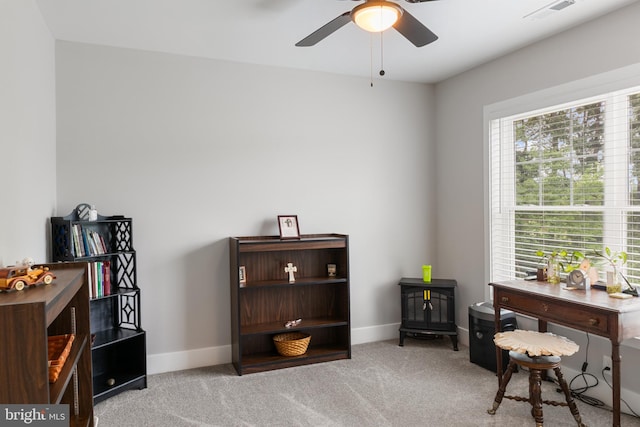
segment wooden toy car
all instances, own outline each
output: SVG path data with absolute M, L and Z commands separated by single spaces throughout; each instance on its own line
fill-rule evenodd
M 0 290 L 4 290 L 7 291 L 13 289 L 20 291 L 22 290 L 27 286 L 32 286 L 44 283 L 45 284 L 51 284 L 55 278 L 54 274 L 50 272 L 48 267 L 41 266 L 37 267 L 23 266 L 16 266 L 12 267 L 0 268 Z

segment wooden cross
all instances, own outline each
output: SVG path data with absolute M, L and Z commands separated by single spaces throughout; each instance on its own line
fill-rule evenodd
M 295 281 L 294 272 L 297 272 L 297 267 L 292 264 L 294 263 L 289 263 L 288 262 L 287 267 L 284 268 L 284 271 L 289 274 L 289 283 L 294 283 Z

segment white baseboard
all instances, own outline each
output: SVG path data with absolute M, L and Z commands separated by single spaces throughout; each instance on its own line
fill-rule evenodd
M 147 355 L 147 371 L 148 375 L 177 371 L 215 365 L 231 363 L 231 345 L 223 345 L 225 346 L 211 347 L 198 349 L 167 353 Z
M 380 325 L 368 327 L 356 328 L 351 330 L 351 341 L 352 345 L 362 344 L 370 342 L 374 342 L 387 340 L 395 338 L 399 338 L 399 331 L 400 323 L 394 323 L 392 324 Z
M 458 327 L 458 343 L 466 347 L 469 347 L 469 332 L 467 328 L 464 328 Z
M 148 355 L 147 360 L 147 371 L 149 375 L 215 365 L 231 363 L 231 345 L 223 345 L 225 346 L 210 347 L 198 349 L 167 353 Z M 351 334 L 352 345 L 398 338 L 399 323 L 352 329 Z

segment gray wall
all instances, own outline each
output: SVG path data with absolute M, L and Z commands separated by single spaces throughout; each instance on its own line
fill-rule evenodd
M 29 256 L 39 263 L 47 260 L 48 219 L 54 211 L 56 201 L 55 106 L 54 41 L 33 1 L 1 1 L 0 6 L 0 107 L 0 158 L 2 162 L 1 183 L 4 199 L 0 207 L 0 265 L 11 265 Z
M 277 214 L 298 214 L 301 233 L 337 232 L 350 235 L 353 343 L 396 336 L 400 317 L 398 279 L 403 276 L 420 276 L 422 263 L 435 261 L 434 218 L 434 88 L 426 85 L 381 81 L 371 88 L 368 80 L 332 75 L 58 41 L 56 49 L 58 134 L 58 214 L 65 215 L 81 202 L 93 203 L 102 214 L 124 214 L 134 217 L 134 242 L 138 255 L 138 277 L 142 292 L 142 322 L 148 333 L 151 372 L 202 364 L 222 363 L 230 360 L 228 236 L 277 234 Z
M 439 266 L 445 275 L 457 277 L 459 284 L 458 324 L 468 328 L 468 321 L 464 313 L 470 304 L 488 299 L 489 266 L 486 257 L 488 247 L 486 237 L 488 222 L 485 209 L 487 197 L 485 185 L 484 142 L 485 134 L 483 112 L 485 106 L 543 90 L 552 95 L 557 86 L 567 84 L 640 62 L 640 50 L 634 46 L 640 35 L 640 4 L 637 3 L 599 19 L 537 43 L 440 83 L 436 86 L 437 184 L 437 237 Z M 632 374 L 640 360 L 640 355 L 633 341 L 623 348 L 623 386 L 638 393 L 640 389 L 640 378 Z M 600 372 L 603 354 L 610 354 L 609 342 L 591 336 L 589 359 L 591 372 Z M 562 330 L 582 346 L 580 355 L 565 359 L 566 363 L 578 369 L 586 357 L 587 341 L 585 334 Z M 603 386 L 603 398 L 610 397 L 607 387 Z M 593 77 L 594 82 L 603 80 Z

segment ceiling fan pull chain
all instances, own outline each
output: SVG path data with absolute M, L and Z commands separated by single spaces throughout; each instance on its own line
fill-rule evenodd
M 383 62 L 383 33 L 385 32 L 380 32 L 380 38 L 381 56 L 381 66 L 380 73 L 379 71 L 380 76 L 384 76 L 385 74 Z
M 373 87 L 373 37 L 374 37 L 372 32 L 370 35 L 370 87 Z

